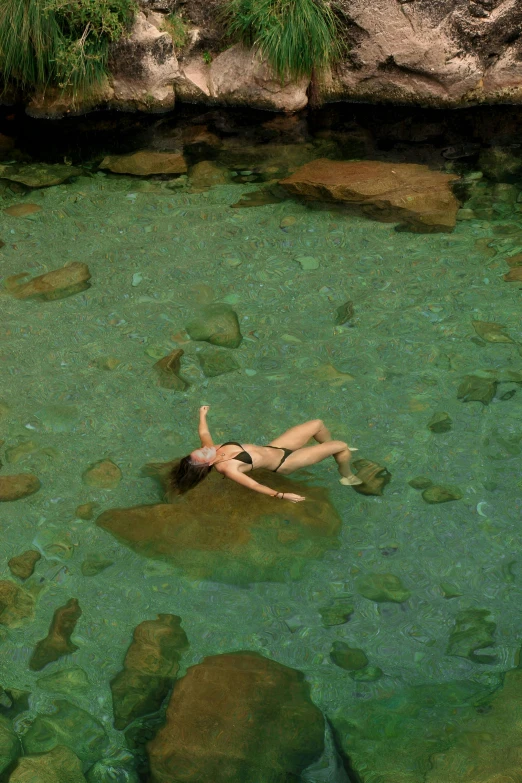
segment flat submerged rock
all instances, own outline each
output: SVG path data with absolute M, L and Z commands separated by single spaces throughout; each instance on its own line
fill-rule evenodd
M 322 557 L 327 550 L 338 547 L 337 536 L 341 522 L 324 489 L 307 485 L 300 489 L 307 497 L 307 503 L 295 504 L 255 493 L 212 472 L 206 479 L 185 496 L 170 504 L 165 503 L 107 510 L 98 517 L 97 524 L 142 555 L 159 559 L 168 559 L 190 577 L 243 585 L 255 581 L 284 581 L 299 578 L 310 559 Z M 276 474 L 256 471 L 256 481 L 265 482 L 279 492 L 296 491 L 296 483 Z
M 335 161 L 323 158 L 307 163 L 287 178 L 280 181 L 280 185 L 292 195 L 309 200 L 332 202 L 343 202 L 361 206 L 367 216 L 383 222 L 398 222 L 414 233 L 425 233 L 451 231 L 455 228 L 459 204 L 450 187 L 451 183 L 459 178 L 454 175 L 430 170 L 427 166 L 416 164 L 388 163 L 380 161 Z

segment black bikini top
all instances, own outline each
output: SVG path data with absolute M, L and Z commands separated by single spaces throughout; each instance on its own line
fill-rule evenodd
M 250 454 L 244 450 L 242 450 L 240 453 L 233 458 L 247 464 L 253 465 L 253 461 Z M 233 445 L 238 446 L 243 449 L 242 444 L 235 442 L 227 442 L 220 445 L 222 446 Z

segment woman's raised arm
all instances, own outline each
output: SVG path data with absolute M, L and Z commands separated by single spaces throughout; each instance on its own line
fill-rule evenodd
M 199 421 L 198 432 L 202 447 L 210 447 L 214 446 L 213 440 L 211 435 L 209 431 L 206 419 L 208 411 L 210 406 L 201 406 L 199 410 Z

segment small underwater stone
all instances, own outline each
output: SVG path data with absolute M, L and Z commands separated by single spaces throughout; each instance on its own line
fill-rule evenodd
M 44 676 L 37 679 L 37 684 L 39 688 L 47 692 L 53 692 L 60 693 L 67 695 L 75 691 L 82 692 L 88 690 L 91 685 L 85 672 L 80 666 L 76 666 L 60 670 Z
M 362 576 L 357 580 L 357 589 L 360 595 L 370 600 L 377 602 L 387 602 L 402 603 L 408 600 L 411 594 L 409 590 L 405 589 L 400 579 L 396 575 L 388 573 L 380 574 L 376 573 Z
M 358 485 L 354 485 L 353 489 L 362 494 L 381 496 L 385 487 L 391 480 L 391 474 L 388 469 L 374 462 L 364 459 L 359 459 L 352 462 L 352 466 L 355 468 L 357 477 L 361 479 L 363 483 Z
M 359 682 L 373 682 L 379 680 L 383 675 L 382 668 L 368 665 L 362 669 L 351 671 L 349 675 L 354 681 Z
M 466 375 L 459 387 L 457 393 L 457 398 L 463 400 L 463 402 L 478 401 L 487 406 L 495 396 L 498 384 L 498 381 L 492 378 L 486 378 L 474 375 Z
M 350 618 L 354 611 L 354 605 L 342 599 L 334 599 L 327 605 L 319 609 L 319 613 L 321 614 L 323 625 L 327 627 L 335 626 L 345 624 Z
M 472 324 L 475 330 L 480 337 L 487 342 L 496 343 L 513 343 L 514 341 L 505 332 L 506 327 L 497 323 L 477 321 L 472 321 Z
M 335 324 L 338 325 L 342 325 L 348 322 L 353 318 L 354 314 L 354 309 L 353 302 L 349 300 L 342 305 L 338 307 L 336 311 Z
M 201 161 L 192 166 L 189 173 L 189 182 L 191 186 L 191 192 L 195 193 L 207 190 L 214 186 L 227 184 L 231 178 L 229 170 L 213 161 L 208 160 L 206 161 Z
M 239 365 L 232 354 L 228 351 L 215 349 L 211 349 L 198 354 L 198 359 L 203 372 L 206 377 L 214 377 L 235 371 L 240 369 Z
M 351 648 L 347 643 L 340 641 L 335 641 L 332 646 L 330 653 L 330 657 L 333 663 L 342 668 L 351 671 L 364 669 L 368 664 L 368 659 L 363 650 L 356 648 Z
M 450 416 L 447 412 L 436 412 L 432 417 L 427 425 L 430 430 L 435 433 L 444 433 L 450 431 L 452 428 L 452 420 Z
M 0 502 L 6 502 L 15 501 L 21 499 L 37 492 L 41 486 L 41 482 L 34 474 L 28 473 L 22 473 L 13 475 L 0 476 Z
M 11 580 L 2 580 L 0 583 L 0 624 L 9 628 L 16 628 L 25 622 L 33 619 L 34 615 L 35 599 L 33 595 L 26 590 L 22 588 Z
M 32 214 L 36 213 L 42 210 L 42 207 L 38 205 L 29 203 L 22 203 L 13 205 L 3 210 L 5 214 L 14 217 L 25 217 Z
M 46 753 L 24 756 L 19 758 L 16 766 L 9 778 L 10 783 L 85 783 L 86 779 L 83 774 L 80 760 L 70 748 L 63 744 L 57 744 L 54 748 Z
M 47 637 L 39 641 L 36 645 L 29 663 L 29 668 L 33 671 L 39 671 L 48 664 L 63 656 L 74 652 L 79 648 L 69 640 L 82 613 L 77 599 L 71 599 L 63 606 L 58 608 L 54 613 Z
M 508 391 L 501 395 L 499 399 L 503 401 L 506 401 L 512 398 L 516 393 L 516 389 L 513 389 Z
M 161 387 L 178 391 L 185 391 L 189 385 L 180 375 L 181 367 L 181 358 L 184 354 L 183 349 L 176 349 L 155 363 L 154 366 L 159 378 L 159 384 Z
M 112 565 L 114 561 L 106 559 L 98 555 L 92 555 L 84 560 L 82 563 L 81 568 L 82 575 L 90 577 L 95 576 Z
M 456 490 L 445 487 L 433 485 L 423 491 L 422 494 L 423 499 L 429 504 L 435 504 L 458 500 L 462 499 L 462 494 Z
M 92 464 L 86 470 L 82 475 L 82 482 L 88 486 L 104 489 L 115 489 L 121 481 L 122 475 L 120 468 L 109 459 L 105 459 Z
M 516 267 L 511 269 L 508 273 L 503 276 L 504 281 L 509 282 L 522 282 L 522 266 Z
M 91 275 L 87 265 L 79 262 L 72 262 L 61 268 L 56 269 L 22 283 L 9 284 L 8 291 L 14 296 L 19 299 L 35 298 L 50 301 L 66 298 L 89 288 Z
M 477 663 L 490 664 L 495 662 L 498 656 L 477 654 L 477 650 L 491 647 L 494 643 L 494 636 L 496 629 L 496 624 L 490 619 L 491 611 L 478 609 L 469 609 L 458 612 L 455 621 L 455 625 L 450 635 L 446 655 L 468 658 Z
M 25 441 L 15 446 L 6 449 L 5 454 L 6 462 L 9 464 L 14 464 L 22 460 L 25 456 L 29 456 L 38 451 L 39 447 L 34 441 Z
M 293 225 L 297 222 L 297 218 L 294 216 L 290 215 L 282 218 L 279 224 L 280 228 L 284 229 L 289 227 Z
M 134 630 L 132 642 L 128 649 L 124 662 L 124 668 L 110 682 L 113 703 L 114 725 L 116 729 L 123 730 L 135 719 L 157 711 L 174 683 L 179 669 L 179 661 L 183 652 L 188 649 L 189 643 L 181 624 L 181 617 L 170 614 L 159 614 L 157 619 L 140 623 Z
M 442 582 L 440 585 L 444 598 L 449 599 L 459 597 L 462 595 L 462 592 L 454 585 L 448 582 Z
M 200 317 L 193 319 L 185 328 L 192 341 L 205 341 L 220 347 L 237 348 L 241 344 L 242 340 L 237 314 L 231 307 L 225 304 L 209 305 Z
M 127 174 L 138 176 L 147 176 L 165 174 L 184 174 L 187 170 L 187 165 L 181 152 L 166 152 L 151 150 L 141 150 L 128 155 L 106 156 L 100 165 L 100 169 L 107 169 L 114 173 Z
M 296 259 L 304 271 L 311 271 L 319 268 L 320 265 L 318 260 L 313 257 L 309 256 L 300 256 Z
M 71 178 L 82 174 L 82 170 L 78 168 L 64 164 L 30 163 L 32 164 L 22 164 L 0 165 L 0 179 L 5 179 L 23 184 L 27 187 L 34 188 L 41 188 L 59 185 L 65 182 Z
M 107 748 L 109 741 L 102 723 L 86 711 L 64 699 L 54 699 L 51 704 L 52 714 L 38 713 L 36 717 L 23 737 L 22 743 L 25 754 L 38 754 L 50 751 L 58 746 L 66 746 L 76 754 L 86 767 L 90 766 L 97 761 Z M 63 783 L 71 783 L 75 778 L 63 778 Z M 50 778 L 54 783 L 56 779 Z
M 22 579 L 26 579 L 33 574 L 35 565 L 41 558 L 40 552 L 33 550 L 28 550 L 20 555 L 12 558 L 8 562 L 8 566 L 12 574 Z
M 426 489 L 432 486 L 433 484 L 432 480 L 425 476 L 418 476 L 407 482 L 413 488 L 419 490 Z

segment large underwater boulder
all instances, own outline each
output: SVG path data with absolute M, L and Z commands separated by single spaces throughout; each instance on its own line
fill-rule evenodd
M 337 535 L 341 524 L 340 518 L 328 499 L 328 491 L 319 487 L 299 484 L 299 491 L 307 497 L 307 502 L 296 504 L 256 493 L 230 480 L 225 480 L 214 471 L 195 488 L 174 502 L 107 510 L 98 517 L 97 524 L 142 555 L 154 558 L 167 559 L 189 576 L 237 584 L 268 580 L 277 581 L 299 578 L 310 559 L 319 558 L 329 549 L 338 547 Z M 279 492 L 296 491 L 296 482 L 271 472 L 255 471 L 255 478 Z
M 298 779 L 301 772 L 322 754 L 324 746 L 324 720 L 320 711 L 311 701 L 308 686 L 302 673 L 282 665 L 255 652 L 245 651 L 208 657 L 200 663 L 189 668 L 185 676 L 177 681 L 168 706 L 165 725 L 148 746 L 152 778 L 154 783 L 254 783 L 289 783 Z

